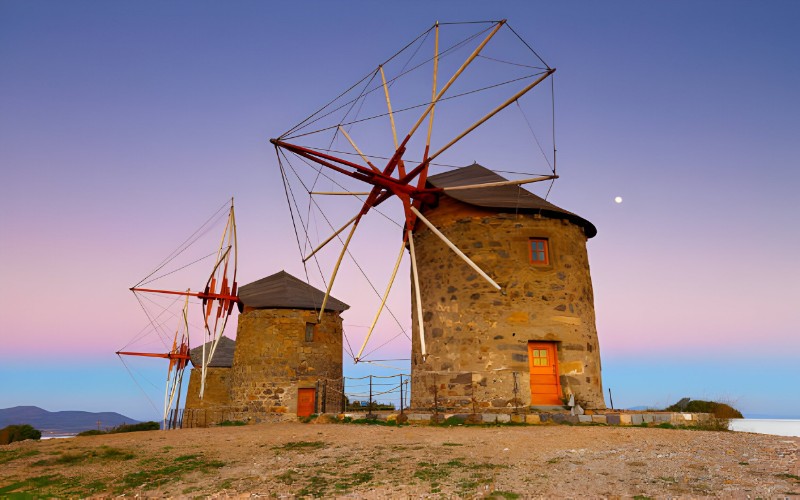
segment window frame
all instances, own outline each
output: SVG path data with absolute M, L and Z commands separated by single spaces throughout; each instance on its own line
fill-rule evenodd
M 304 341 L 308 343 L 314 342 L 315 332 L 317 324 L 316 323 L 306 322 L 305 326 Z
M 549 242 L 549 238 L 536 237 L 532 237 L 528 239 L 529 264 L 536 266 L 549 266 L 551 261 L 550 257 Z M 534 261 L 534 244 L 539 242 L 543 243 L 543 250 L 537 250 L 537 253 L 543 251 L 544 255 L 544 260 L 539 260 L 537 254 L 537 259 Z

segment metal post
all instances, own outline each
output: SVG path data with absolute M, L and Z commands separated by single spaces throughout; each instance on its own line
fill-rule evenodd
M 403 395 L 404 397 L 403 390 L 403 376 L 404 375 L 400 374 L 400 412 L 401 416 L 403 414 L 404 400 Z
M 320 383 L 318 379 L 315 384 L 314 403 L 314 413 L 317 414 L 319 413 L 320 405 L 319 397 L 320 391 Z
M 608 390 L 610 402 L 611 407 L 612 411 L 614 409 L 613 400 L 610 387 L 609 386 Z
M 373 408 L 373 375 L 369 374 L 369 397 L 368 412 L 367 417 L 369 418 L 373 418 L 374 416 L 372 412 Z
M 434 395 L 433 408 L 433 413 L 434 415 L 438 415 L 438 387 L 436 379 L 436 373 L 434 373 L 433 376 L 434 381 L 433 388 Z
M 342 413 L 345 413 L 347 410 L 347 401 L 345 393 L 345 377 L 341 377 L 341 403 Z

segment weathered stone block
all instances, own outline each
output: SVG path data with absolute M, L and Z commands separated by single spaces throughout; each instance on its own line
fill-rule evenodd
M 606 415 L 599 415 L 595 414 L 597 415 L 591 415 L 592 421 L 593 423 L 606 424 L 607 424 L 607 422 Z
M 621 415 L 619 414 L 608 414 L 604 416 L 606 417 L 606 423 L 610 425 L 620 425 L 621 421 Z
M 537 424 L 541 423 L 540 415 L 538 414 L 527 414 L 529 415 L 525 415 L 525 423 L 528 424 Z

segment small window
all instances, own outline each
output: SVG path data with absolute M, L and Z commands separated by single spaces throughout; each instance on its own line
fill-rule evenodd
M 308 342 L 313 342 L 314 338 L 314 330 L 316 325 L 313 323 L 306 323 L 305 332 L 305 341 Z
M 548 366 L 547 351 L 545 350 L 532 350 L 533 362 L 533 366 Z
M 548 240 L 540 238 L 531 238 L 529 244 L 529 249 L 530 263 L 534 265 L 549 265 L 549 257 Z

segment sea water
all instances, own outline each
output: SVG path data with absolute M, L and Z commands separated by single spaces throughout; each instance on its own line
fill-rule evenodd
M 794 437 L 800 437 L 800 419 L 748 419 L 731 419 L 729 429 L 735 431 L 756 433 Z

